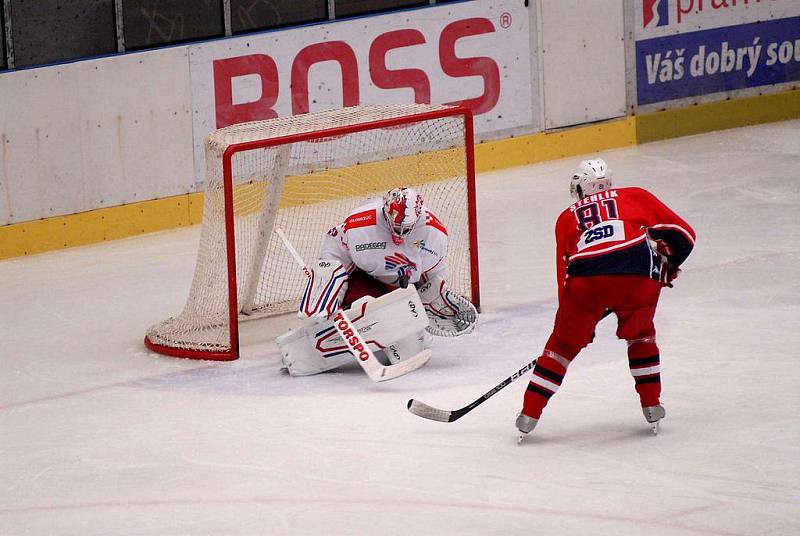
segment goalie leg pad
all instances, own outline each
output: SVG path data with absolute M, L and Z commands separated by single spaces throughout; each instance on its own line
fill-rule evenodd
M 392 365 L 406 360 L 418 354 L 424 350 L 430 347 L 429 338 L 426 342 L 427 331 L 421 331 L 403 338 L 389 345 L 383 350 L 375 354 L 378 359 L 385 365 Z
M 383 353 L 387 348 L 394 357 L 395 350 L 400 359 L 385 357 L 386 363 L 395 363 L 412 357 L 423 349 L 424 333 L 428 320 L 416 291 L 412 288 L 398 289 L 377 299 L 367 296 L 356 301 L 346 313 L 372 351 Z M 337 368 L 355 360 L 330 320 L 319 322 L 308 320 L 305 324 L 277 338 L 276 342 L 282 353 L 282 367 L 293 376 L 303 376 L 316 374 Z
M 282 353 L 282 369 L 286 369 L 291 376 L 304 376 L 317 374 L 334 369 L 353 361 L 352 356 L 349 351 L 322 352 L 316 349 L 314 342 L 316 333 L 324 329 L 326 322 L 312 322 L 293 330 L 277 338 L 276 341 Z M 326 331 L 336 333 L 331 324 Z

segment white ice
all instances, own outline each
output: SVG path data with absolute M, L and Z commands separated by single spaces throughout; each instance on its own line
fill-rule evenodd
M 553 222 L 568 202 L 567 178 L 579 157 L 485 174 L 478 179 L 479 242 L 483 311 L 476 334 L 454 340 L 436 340 L 432 362 L 416 372 L 384 384 L 371 383 L 357 366 L 315 377 L 291 378 L 279 372 L 279 355 L 271 341 L 247 346 L 237 363 L 210 363 L 160 357 L 145 351 L 141 339 L 148 325 L 180 311 L 193 271 L 198 229 L 185 229 L 0 262 L 0 534 L 301 535 L 583 534 L 600 535 L 800 535 L 800 193 L 800 121 L 787 121 L 603 152 L 619 184 L 648 187 L 695 227 L 698 243 L 674 289 L 664 291 L 656 320 L 662 357 L 663 401 L 669 413 L 654 438 L 642 416 L 627 365 L 624 342 L 615 339 L 613 317 L 601 322 L 596 339 L 577 359 L 529 441 L 517 447 L 514 424 L 527 380 L 517 381 L 461 420 L 450 424 L 426 421 L 405 411 L 411 396 L 443 408 L 463 407 L 537 355 L 548 337 L 555 309 Z

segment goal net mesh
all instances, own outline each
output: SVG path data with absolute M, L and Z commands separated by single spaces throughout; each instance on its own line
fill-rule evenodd
M 471 280 L 467 163 L 464 115 L 453 115 L 431 118 L 415 118 L 447 107 L 431 105 L 397 105 L 393 106 L 362 106 L 235 125 L 211 133 L 205 141 L 206 177 L 203 221 L 194 276 L 184 310 L 178 315 L 148 329 L 147 339 L 158 352 L 170 348 L 201 352 L 223 352 L 230 349 L 230 311 L 224 168 L 224 152 L 231 146 L 251 144 L 245 148 L 235 147 L 230 160 L 233 232 L 238 313 L 250 317 L 280 314 L 296 310 L 306 278 L 273 229 L 280 227 L 307 263 L 316 259 L 325 234 L 355 208 L 397 186 L 412 186 L 422 194 L 426 207 L 436 213 L 447 228 L 449 240 L 447 256 L 450 288 L 460 294 L 471 298 Z M 404 117 L 399 125 L 392 121 Z

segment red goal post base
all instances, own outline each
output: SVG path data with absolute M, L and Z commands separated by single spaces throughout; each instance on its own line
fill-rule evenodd
M 223 361 L 233 361 L 238 359 L 239 355 L 230 351 L 211 351 L 193 350 L 163 345 L 152 342 L 148 336 L 144 336 L 144 345 L 153 352 L 171 357 L 196 360 Z

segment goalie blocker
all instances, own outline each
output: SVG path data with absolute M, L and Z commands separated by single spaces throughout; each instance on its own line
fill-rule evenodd
M 404 372 L 409 372 L 425 363 L 430 358 L 429 339 L 425 332 L 429 322 L 418 293 L 412 288 L 395 290 L 378 298 L 366 296 L 354 302 L 346 312 L 353 325 L 381 363 L 392 368 L 402 367 L 404 362 L 414 362 L 415 366 Z M 291 376 L 304 376 L 316 374 L 337 368 L 354 361 L 353 355 L 335 328 L 333 318 L 321 321 L 310 319 L 303 325 L 277 338 L 276 341 L 282 353 L 282 366 Z

